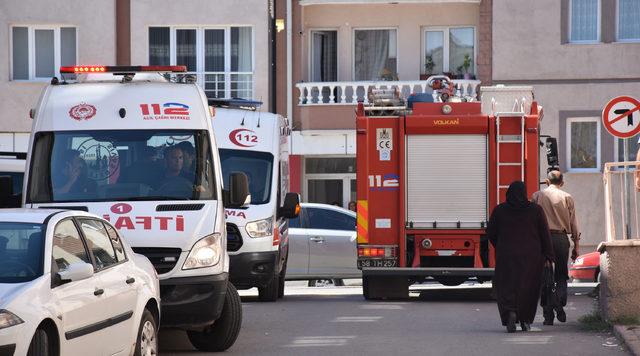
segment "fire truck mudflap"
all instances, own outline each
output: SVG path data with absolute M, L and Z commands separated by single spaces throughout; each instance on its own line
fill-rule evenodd
M 366 299 L 407 298 L 409 285 L 430 277 L 445 285 L 459 285 L 471 277 L 481 282 L 492 279 L 495 265 L 495 251 L 485 236 L 490 211 L 505 199 L 506 189 L 511 182 L 521 180 L 525 182 L 529 195 L 539 189 L 539 126 L 542 115 L 540 106 L 534 102 L 531 87 L 483 87 L 483 102 L 476 102 L 471 98 L 450 97 L 443 102 L 443 96 L 434 95 L 435 102 L 413 104 L 411 109 L 401 106 L 376 108 L 359 104 L 356 115 L 357 145 L 357 220 L 358 266 L 363 272 L 363 292 Z

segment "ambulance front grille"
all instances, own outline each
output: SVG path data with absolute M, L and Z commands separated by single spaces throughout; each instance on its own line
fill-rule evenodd
M 174 268 L 180 257 L 181 249 L 173 248 L 158 248 L 136 247 L 132 249 L 137 253 L 143 255 L 149 259 L 156 270 L 157 274 L 162 274 L 166 273 L 170 271 Z
M 227 250 L 231 252 L 238 251 L 241 247 L 243 243 L 242 237 L 240 231 L 236 225 L 231 223 L 227 223 Z

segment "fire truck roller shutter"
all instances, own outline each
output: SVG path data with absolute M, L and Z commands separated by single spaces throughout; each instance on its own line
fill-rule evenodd
M 488 207 L 487 194 L 488 184 L 487 135 L 409 135 L 407 139 L 407 188 L 406 192 L 407 210 L 407 219 L 416 228 L 433 228 L 434 221 L 437 228 L 453 228 L 474 229 L 481 228 L 487 220 L 487 211 Z

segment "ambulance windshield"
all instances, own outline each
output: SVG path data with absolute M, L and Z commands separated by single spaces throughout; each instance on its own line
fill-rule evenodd
M 91 131 L 43 132 L 36 135 L 27 201 L 31 203 L 62 202 L 81 202 L 127 200 L 208 200 L 216 198 L 216 188 L 209 140 L 206 131 L 194 130 L 103 130 Z
M 267 152 L 250 151 L 226 149 L 219 149 L 225 188 L 229 184 L 228 180 L 232 172 L 242 172 L 246 174 L 249 181 L 249 188 L 251 196 L 251 204 L 255 205 L 268 203 L 270 198 L 272 176 L 273 174 L 273 155 Z

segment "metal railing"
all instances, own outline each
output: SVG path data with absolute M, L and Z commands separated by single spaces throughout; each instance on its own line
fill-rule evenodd
M 254 99 L 254 87 L 253 72 L 189 72 L 185 74 L 196 75 L 196 81 L 203 89 L 208 98 L 231 98 Z
M 299 91 L 298 106 L 329 105 L 354 105 L 361 101 L 367 104 L 369 103 L 368 96 L 369 89 L 392 88 L 398 88 L 400 92 L 400 96 L 405 100 L 411 93 L 432 93 L 431 88 L 427 84 L 427 80 L 420 80 L 416 81 L 364 81 L 342 82 L 307 82 L 295 84 Z M 472 97 L 477 100 L 477 89 L 481 82 L 478 80 L 465 80 L 455 79 L 452 80 L 456 87 L 456 95 L 461 97 L 468 96 Z

